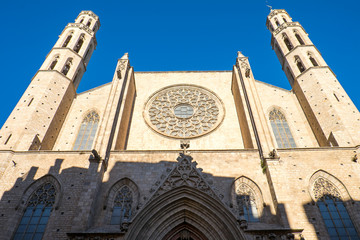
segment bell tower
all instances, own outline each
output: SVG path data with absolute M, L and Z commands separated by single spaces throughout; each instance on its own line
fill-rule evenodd
M 354 146 L 360 144 L 360 134 L 357 130 L 360 129 L 360 114 L 356 107 L 340 84 L 330 67 L 327 65 L 319 51 L 311 41 L 306 32 L 299 22 L 293 22 L 292 19 L 286 11 L 281 9 L 271 11 L 267 18 L 266 26 L 272 34 L 271 44 L 293 89 L 299 101 L 320 146 Z
M 75 23 L 69 23 L 60 35 L 58 40 L 47 56 L 44 62 L 31 81 L 28 87 L 11 114 L 0 131 L 0 149 L 4 149 L 24 151 L 29 150 L 51 150 L 55 142 L 73 100 L 76 95 L 76 90 L 85 71 L 88 63 L 97 43 L 95 35 L 100 26 L 99 17 L 90 11 L 82 11 L 75 20 Z

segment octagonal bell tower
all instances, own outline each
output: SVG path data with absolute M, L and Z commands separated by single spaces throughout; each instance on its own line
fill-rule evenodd
M 321 54 L 312 42 L 304 29 L 299 22 L 293 22 L 292 19 L 286 11 L 281 9 L 271 11 L 267 18 L 266 24 L 272 35 L 271 44 L 293 89 L 299 101 L 316 138 L 320 146 L 354 146 L 360 144 L 360 116 L 359 112 L 337 79 L 336 76 L 324 60 Z
M 13 111 L 0 131 L 0 149 L 17 150 L 21 151 L 32 150 L 51 150 L 55 142 L 73 100 L 76 95 L 76 90 L 85 71 L 88 63 L 97 43 L 95 35 L 100 26 L 99 17 L 90 11 L 82 11 L 75 20 L 75 23 L 69 23 L 60 35 L 58 40 L 47 56 L 44 62 L 31 81 L 28 87 Z

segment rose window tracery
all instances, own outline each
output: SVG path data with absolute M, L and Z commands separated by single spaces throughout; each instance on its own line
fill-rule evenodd
M 204 88 L 193 85 L 175 85 L 160 90 L 152 95 L 145 106 L 144 117 L 148 125 L 157 132 L 166 136 L 177 138 L 192 138 L 204 135 L 210 132 L 219 126 L 224 117 L 224 109 L 221 100 L 212 92 Z

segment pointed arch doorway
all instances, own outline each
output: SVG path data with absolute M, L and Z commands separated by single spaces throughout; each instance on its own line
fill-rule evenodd
M 162 240 L 208 240 L 198 229 L 189 224 L 185 223 L 183 223 L 176 227 L 167 234 Z
M 235 218 L 220 201 L 199 190 L 186 186 L 182 186 L 155 197 L 152 201 L 148 202 L 145 206 L 134 218 L 134 220 L 130 226 L 125 239 L 140 240 L 217 240 L 221 239 L 232 240 L 241 240 L 246 239 Z

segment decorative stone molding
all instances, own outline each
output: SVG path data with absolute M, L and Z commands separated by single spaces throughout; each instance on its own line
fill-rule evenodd
M 207 179 L 207 176 L 202 173 L 202 169 L 196 168 L 197 163 L 192 161 L 193 159 L 191 156 L 180 153 L 176 163 L 173 168 L 167 168 L 166 173 L 161 175 L 160 179 L 155 183 L 149 191 L 151 195 L 149 198 L 144 198 L 148 202 L 157 197 L 173 189 L 184 186 L 187 186 L 201 191 L 216 199 L 222 200 L 224 196 L 218 193 L 218 191 L 215 187 L 209 186 L 213 184 L 212 179 Z
M 81 23 L 70 23 L 64 28 L 67 29 L 65 28 L 75 27 L 85 31 L 93 37 L 94 36 L 94 32 L 88 27 L 85 25 Z
M 283 13 L 287 14 L 287 12 L 283 9 L 275 9 L 274 11 L 273 9 L 269 15 L 268 14 L 269 18 L 270 18 L 274 17 L 276 14 Z
M 275 36 L 283 30 L 287 28 L 288 27 L 301 27 L 301 25 L 297 22 L 288 22 L 284 23 L 276 29 L 273 31 L 273 35 Z
M 174 85 L 162 89 L 156 92 L 150 97 L 145 106 L 143 114 L 145 120 L 149 127 L 158 133 L 168 137 L 185 139 L 183 138 L 195 138 L 209 133 L 217 128 L 223 120 L 225 114 L 225 110 L 222 101 L 211 91 L 199 86 L 191 85 Z
M 352 201 L 352 199 L 349 194 L 349 193 L 341 181 L 340 181 L 335 177 L 328 173 L 322 170 L 318 171 L 312 175 L 309 181 L 309 192 L 313 200 L 316 201 L 325 195 L 330 195 L 339 199 L 345 202 L 350 201 Z
M 319 177 L 314 183 L 313 190 L 316 201 L 326 195 L 330 195 L 337 198 L 341 200 L 341 196 L 339 192 L 333 184 L 329 181 L 328 180 L 321 177 Z

